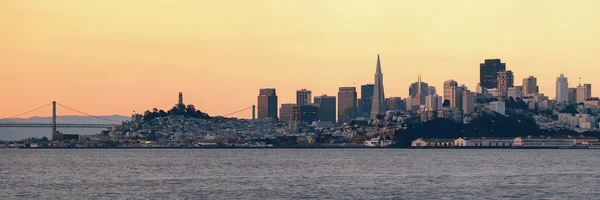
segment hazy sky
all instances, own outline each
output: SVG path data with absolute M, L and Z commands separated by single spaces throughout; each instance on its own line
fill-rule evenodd
M 322 94 L 337 95 L 338 87 L 373 83 L 377 53 L 381 54 L 386 96 L 407 97 L 409 83 L 416 82 L 418 73 L 441 94 L 443 81 L 452 78 L 472 89 L 478 82 L 479 63 L 488 58 L 501 58 L 514 73 L 516 85 L 522 85 L 522 78 L 532 75 L 537 77 L 541 92 L 554 99 L 556 78 L 562 71 L 569 78 L 570 86 L 576 85 L 580 76 L 587 83 L 592 83 L 593 97 L 599 94 L 600 82 L 597 78 L 600 71 L 600 1 L 499 0 L 447 1 L 424 1 L 276 0 L 271 1 L 133 0 L 58 0 L 54 1 L 2 0 L 0 4 L 0 119 L 54 101 L 92 114 L 131 114 L 133 110 L 140 112 L 151 108 L 167 109 L 176 103 L 178 91 L 184 92 L 184 101 L 212 115 L 224 114 L 256 104 L 259 87 L 276 87 L 280 103 L 295 103 L 295 90 L 305 88 L 312 90 L 313 96 Z M 236 116 L 250 118 L 250 111 Z M 50 115 L 49 110 L 33 115 Z

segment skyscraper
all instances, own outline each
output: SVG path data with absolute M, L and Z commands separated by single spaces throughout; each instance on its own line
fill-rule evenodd
M 462 94 L 462 108 L 463 114 L 467 115 L 472 113 L 473 111 L 474 113 L 475 94 L 469 90 L 465 89 Z
M 313 122 L 318 120 L 318 109 L 319 109 L 316 105 L 312 104 L 306 104 L 304 105 L 296 105 L 293 110 L 294 120 L 298 121 L 299 122 L 310 124 Z
M 497 81 L 497 86 L 498 92 L 503 96 L 501 97 L 505 97 L 507 96 L 508 88 L 514 86 L 514 76 L 512 72 L 513 71 L 508 70 L 506 71 L 498 72 Z
M 428 89 L 429 91 L 429 85 L 426 83 L 421 81 L 421 77 L 419 74 L 418 79 L 418 81 L 414 83 L 411 84 L 409 88 L 409 96 L 412 100 L 411 106 L 416 109 L 421 105 L 425 105 L 425 97 L 429 94 Z
M 441 103 L 442 99 L 443 98 L 436 94 L 432 94 L 434 95 L 430 95 L 426 96 L 426 104 L 425 104 L 427 112 L 428 111 L 436 111 L 440 109 L 442 102 Z
M 568 92 L 568 79 L 563 74 L 559 74 L 561 75 L 556 79 L 556 102 L 567 102 L 569 101 Z
M 258 118 L 261 119 L 269 118 L 273 119 L 277 119 L 277 108 L 278 104 L 277 100 L 278 100 L 276 93 L 276 89 L 272 88 L 262 88 L 264 89 L 260 89 L 260 90 L 258 98 Z
M 587 99 L 591 97 L 591 84 L 585 84 L 583 85 L 579 84 L 579 85 L 577 88 L 577 103 L 581 103 L 585 101 Z
M 336 123 L 336 98 L 337 97 L 333 96 L 321 95 L 323 96 L 315 96 L 314 99 L 314 103 L 319 107 L 318 114 L 318 120 L 321 121 L 325 121 L 330 122 L 334 124 Z
M 371 110 L 373 101 L 373 94 L 375 86 L 376 85 L 370 84 L 364 84 L 366 85 L 361 85 L 361 98 L 359 102 L 358 101 L 360 110 L 359 113 L 360 117 L 362 117 L 369 118 L 371 114 Z
M 354 87 L 341 87 L 339 88 L 338 97 L 338 122 L 341 123 L 349 122 L 356 117 L 357 109 L 357 97 L 356 88 Z
M 454 80 L 448 80 L 444 82 L 443 95 L 444 101 L 446 100 L 451 101 L 451 100 L 453 97 L 452 91 L 452 87 L 454 87 L 458 86 L 458 83 Z
M 450 100 L 450 108 L 458 108 L 459 110 L 463 110 L 462 109 L 463 102 L 462 104 L 463 91 L 464 91 L 467 89 L 465 85 L 460 85 L 462 86 L 452 86 L 451 88 L 451 92 L 452 96 Z
M 437 94 L 437 92 L 435 86 L 429 86 L 428 89 L 428 94 L 426 95 L 432 95 Z
M 568 99 L 569 103 L 577 103 L 577 88 L 568 88 Z
M 279 111 L 280 121 L 283 121 L 290 123 L 288 122 L 294 121 L 294 106 L 295 108 L 296 104 L 281 104 L 280 113 Z
M 304 105 L 311 104 L 312 97 L 311 96 L 311 90 L 303 89 L 296 91 L 296 104 L 299 105 Z
M 390 98 L 386 98 L 386 110 L 401 111 L 405 111 L 406 109 L 406 107 L 404 101 L 401 97 L 388 97 Z
M 523 96 L 529 96 L 534 95 L 538 93 L 537 78 L 532 76 L 527 77 L 529 78 L 524 78 L 523 81 Z
M 377 58 L 376 71 L 374 77 L 374 87 L 372 104 L 370 117 L 375 119 L 378 114 L 384 114 L 386 110 L 385 109 L 385 99 L 383 81 L 383 75 L 381 69 L 380 58 L 378 54 Z
M 509 87 L 508 90 L 508 95 L 509 99 L 511 96 L 513 99 L 522 98 L 523 93 L 522 90 L 522 86 L 516 86 L 514 87 Z
M 487 59 L 484 61 L 485 62 L 480 64 L 480 86 L 486 89 L 498 88 L 497 87 L 497 80 L 498 72 L 501 72 L 506 70 L 506 64 L 502 63 L 500 59 Z

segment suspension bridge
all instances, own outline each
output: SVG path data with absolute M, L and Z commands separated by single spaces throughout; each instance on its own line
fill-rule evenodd
M 27 128 L 52 128 L 53 133 L 55 133 L 57 128 L 110 128 L 122 122 L 110 119 L 109 119 L 88 114 L 58 103 L 54 100 L 53 102 L 25 112 L 15 115 L 1 119 L 0 120 L 0 127 Z M 57 122 L 57 106 L 74 112 L 82 115 L 83 116 L 91 117 L 95 119 L 94 122 L 85 122 L 82 120 L 77 120 L 75 117 L 72 121 L 82 121 L 78 123 L 65 123 Z M 18 117 L 20 117 L 42 109 L 49 107 L 52 106 L 52 117 L 50 122 L 48 122 L 42 118 L 38 121 L 34 120 L 26 120 Z
M 119 121 L 89 114 L 72 108 L 53 101 L 50 103 L 31 110 L 8 117 L 0 119 L 0 128 L 4 127 L 15 128 L 52 128 L 52 133 L 56 133 L 56 128 L 110 128 L 121 123 L 121 121 Z M 68 122 L 57 121 L 57 106 L 79 114 L 82 116 L 91 117 L 96 120 L 91 121 L 87 120 L 78 120 L 76 116 Z M 29 119 L 18 118 L 51 106 L 52 108 L 52 116 L 50 121 L 43 119 L 47 118 L 40 118 L 41 120 L 37 121 Z M 224 117 L 228 117 L 238 113 L 252 109 L 252 119 L 255 119 L 255 105 L 233 112 L 220 116 Z M 80 121 L 77 123 L 73 123 L 73 121 Z

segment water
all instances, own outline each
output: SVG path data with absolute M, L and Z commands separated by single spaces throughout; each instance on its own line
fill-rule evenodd
M 22 128 L 4 127 L 0 127 L 0 140 L 5 141 L 11 141 L 24 139 L 34 137 L 40 138 L 45 137 L 51 139 L 52 135 L 52 128 Z M 107 129 L 103 128 L 58 128 L 57 131 L 67 134 L 94 135 L 98 134 Z
M 126 150 L 106 149 L 64 149 L 48 150 L 0 149 L 0 199 L 96 199 L 332 199 L 562 199 L 597 199 L 600 194 L 598 187 L 600 180 L 600 150 L 527 150 L 505 149 L 457 150 L 371 149 L 200 149 L 196 150 L 176 149 L 130 149 Z

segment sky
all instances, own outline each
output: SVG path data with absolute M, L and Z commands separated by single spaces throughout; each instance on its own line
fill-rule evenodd
M 515 85 L 522 85 L 522 79 L 531 75 L 538 77 L 539 91 L 554 99 L 556 78 L 562 72 L 568 77 L 570 86 L 576 86 L 581 81 L 592 84 L 593 97 L 600 94 L 599 66 L 600 45 L 600 1 L 592 0 L 559 1 L 549 0 L 517 0 L 429 1 L 376 0 L 370 1 L 338 0 L 257 0 L 253 1 L 155 0 L 38 0 L 0 0 L 0 119 L 55 101 L 84 112 L 97 115 L 129 115 L 134 111 L 139 113 L 154 108 L 169 110 L 177 101 L 178 92 L 184 92 L 184 102 L 212 115 L 221 115 L 245 108 L 257 103 L 259 88 L 276 88 L 280 103 L 295 103 L 295 90 L 304 88 L 312 90 L 313 96 L 322 94 L 337 95 L 338 87 L 373 83 L 377 53 L 380 54 L 386 97 L 407 97 L 409 84 L 416 81 L 419 73 L 424 81 L 436 87 L 440 95 L 444 80 L 452 79 L 474 90 L 479 78 L 479 63 L 489 58 L 500 58 L 515 75 Z M 251 118 L 251 111 L 239 113 L 234 117 Z M 51 114 L 49 109 L 29 115 L 46 116 Z

